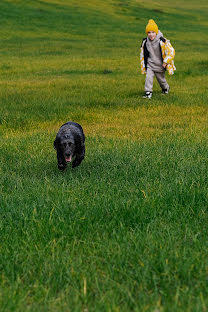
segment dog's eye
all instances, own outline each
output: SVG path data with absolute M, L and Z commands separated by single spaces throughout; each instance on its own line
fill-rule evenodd
M 66 143 L 63 143 L 63 146 L 66 147 Z

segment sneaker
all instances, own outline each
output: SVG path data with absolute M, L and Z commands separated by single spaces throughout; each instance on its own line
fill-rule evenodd
M 164 95 L 169 93 L 169 90 L 170 88 L 166 89 L 162 89 L 162 92 L 160 92 Z
M 146 91 L 144 95 L 143 94 L 143 98 L 146 98 L 151 99 L 152 97 L 152 92 L 150 91 Z

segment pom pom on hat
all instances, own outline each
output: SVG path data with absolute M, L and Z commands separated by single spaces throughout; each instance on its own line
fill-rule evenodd
M 150 19 L 146 27 L 146 32 L 148 35 L 148 32 L 153 31 L 157 34 L 158 32 L 158 27 L 154 20 L 152 19 Z

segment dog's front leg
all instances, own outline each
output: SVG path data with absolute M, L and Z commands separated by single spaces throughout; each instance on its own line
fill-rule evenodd
M 80 164 L 84 158 L 85 157 L 76 157 L 72 163 L 72 168 L 74 168 L 80 165 Z
M 81 157 L 76 157 L 72 163 L 72 168 L 74 168 L 80 165 L 80 164 L 84 158 L 84 157 L 79 158 Z
M 57 154 L 58 168 L 60 170 L 65 170 L 65 169 L 67 165 L 63 154 L 62 151 L 58 150 L 57 149 Z
M 84 158 L 85 154 L 85 147 L 83 147 L 81 151 L 81 153 L 77 154 L 73 162 L 72 163 L 72 168 L 74 168 L 80 165 L 80 164 Z

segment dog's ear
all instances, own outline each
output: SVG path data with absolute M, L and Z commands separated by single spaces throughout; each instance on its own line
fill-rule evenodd
M 54 149 L 57 149 L 58 146 L 58 142 L 57 137 L 54 141 Z
M 75 134 L 74 135 L 74 139 L 77 152 L 78 151 L 79 151 L 81 145 L 81 141 L 80 137 L 77 133 Z
M 61 138 L 59 134 L 59 132 L 56 136 L 55 140 L 54 141 L 54 149 L 58 150 L 60 144 Z

